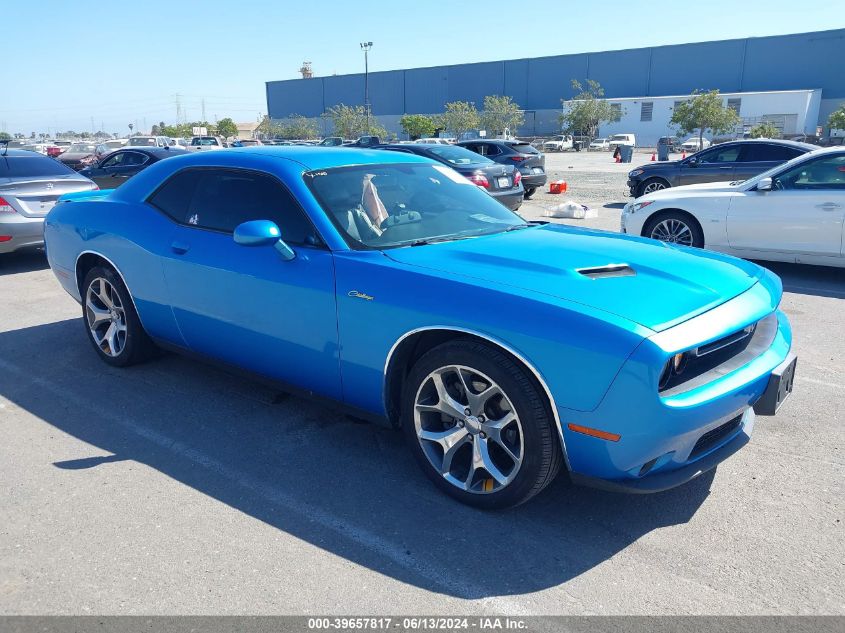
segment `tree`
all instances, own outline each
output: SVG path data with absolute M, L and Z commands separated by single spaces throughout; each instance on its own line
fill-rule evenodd
M 761 138 L 774 139 L 780 137 L 780 130 L 771 122 L 764 121 L 750 129 L 749 134 L 750 138 Z
M 480 124 L 480 118 L 477 110 L 473 102 L 458 101 L 447 103 L 445 107 L 445 112 L 440 115 L 440 120 L 444 128 L 453 134 L 458 138 L 465 132 L 479 128 Z
M 219 120 L 217 123 L 217 131 L 220 136 L 227 138 L 236 136 L 238 132 L 237 126 L 231 118 L 227 117 Z
M 562 128 L 569 133 L 573 134 L 577 133 L 591 137 L 597 136 L 599 127 L 602 123 L 620 121 L 622 113 L 621 108 L 614 108 L 604 97 L 605 92 L 598 81 L 588 79 L 585 86 L 573 78 L 571 85 L 576 94 L 571 100 L 561 100 L 563 111 L 559 118 Z
M 508 96 L 487 95 L 484 99 L 484 108 L 480 115 L 480 124 L 489 134 L 498 135 L 504 134 L 505 130 L 516 131 L 524 122 L 524 114 L 517 103 Z
M 289 114 L 287 123 L 279 126 L 278 132 L 282 137 L 290 139 L 308 140 L 319 137 L 319 130 L 317 124 L 307 117 L 297 114 Z
M 435 124 L 431 117 L 421 114 L 404 114 L 399 121 L 401 126 L 412 141 L 422 137 L 432 137 L 435 131 Z
M 828 120 L 828 126 L 832 129 L 836 129 L 845 130 L 845 105 L 843 105 L 831 114 Z
M 368 131 L 366 111 L 363 106 L 348 106 L 344 104 L 339 104 L 327 109 L 323 116 L 331 120 L 333 124 L 335 134 L 344 138 L 356 138 L 363 135 L 369 134 L 385 138 L 387 137 L 387 130 L 370 116 L 369 133 Z
M 0 140 L 11 140 L 12 138 L 13 137 L 9 134 L 5 132 L 0 132 Z
M 699 147 L 701 147 L 704 131 L 708 129 L 714 134 L 720 134 L 727 133 L 735 129 L 740 122 L 740 118 L 734 109 L 724 106 L 718 90 L 712 90 L 708 92 L 694 92 L 692 99 L 679 104 L 674 110 L 671 123 L 677 125 L 681 134 L 688 134 L 698 130 L 699 142 Z

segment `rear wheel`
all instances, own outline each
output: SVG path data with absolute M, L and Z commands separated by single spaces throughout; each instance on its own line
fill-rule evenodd
M 685 213 L 676 211 L 671 211 L 658 214 L 648 220 L 643 231 L 644 236 L 659 240 L 664 242 L 700 248 L 704 246 L 703 232 L 697 221 L 691 216 Z
M 535 193 L 536 189 L 536 187 L 530 187 L 525 189 L 524 196 L 525 199 L 529 199 Z
M 427 476 L 443 491 L 466 504 L 489 509 L 513 506 L 525 502 L 543 489 L 557 475 L 562 458 L 557 432 L 536 386 L 523 369 L 509 357 L 493 347 L 473 341 L 454 341 L 439 346 L 426 353 L 414 366 L 404 385 L 402 405 L 402 426 L 408 444 Z
M 142 361 L 149 357 L 155 348 L 142 326 L 129 293 L 116 273 L 109 268 L 95 267 L 88 272 L 83 283 L 83 319 L 88 337 L 101 359 L 114 366 L 128 366 Z

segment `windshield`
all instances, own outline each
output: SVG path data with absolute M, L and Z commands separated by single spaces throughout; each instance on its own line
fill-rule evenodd
M 467 238 L 504 231 L 513 226 L 524 226 L 524 221 L 464 177 L 446 166 L 426 164 L 388 164 L 344 167 L 305 173 L 305 179 L 326 213 L 352 248 L 387 248 Z
M 789 161 L 780 164 L 762 173 L 743 181 L 736 181 L 729 183 L 732 185 L 744 185 L 753 186 L 764 178 L 771 178 L 783 171 L 785 171 L 793 166 L 815 157 L 819 155 L 819 151 L 815 150 L 801 155 Z
M 485 164 L 492 164 L 494 161 L 481 155 L 461 147 L 446 145 L 437 145 L 428 148 L 428 151 L 440 158 L 454 165 Z
M 62 176 L 76 173 L 60 162 L 44 156 L 0 156 L 0 178 L 16 178 Z
M 191 146 L 202 146 L 217 145 L 216 139 L 212 137 L 194 137 L 191 142 Z
M 610 140 L 613 141 L 627 141 L 628 139 L 627 135 L 613 135 Z
M 93 153 L 97 147 L 94 144 L 78 143 L 72 143 L 66 152 L 71 153 Z

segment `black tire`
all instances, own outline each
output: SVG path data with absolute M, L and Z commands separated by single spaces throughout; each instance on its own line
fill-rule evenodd
M 416 362 L 403 386 L 402 397 L 402 429 L 411 451 L 422 469 L 438 488 L 463 503 L 485 509 L 499 509 L 515 506 L 527 501 L 544 489 L 558 473 L 563 459 L 559 436 L 545 398 L 541 394 L 540 388 L 526 370 L 498 348 L 472 340 L 456 340 L 439 345 L 426 353 Z M 445 479 L 425 454 L 418 439 L 414 416 L 417 393 L 432 372 L 450 365 L 460 365 L 481 372 L 495 382 L 505 394 L 519 418 L 522 435 L 522 462 L 512 481 L 493 492 L 471 492 L 460 489 Z
M 653 239 L 661 239 L 655 236 L 655 230 L 662 222 L 669 221 L 681 222 L 688 227 L 692 238 L 691 244 L 684 244 L 697 248 L 704 248 L 704 242 L 703 230 L 697 220 L 689 214 L 682 211 L 666 211 L 654 215 L 645 223 L 642 235 Z
M 156 349 L 154 344 L 143 328 L 131 298 L 119 275 L 112 268 L 98 266 L 91 269 L 85 277 L 82 287 L 82 319 L 86 334 L 89 340 L 100 358 L 105 362 L 113 366 L 124 367 L 139 363 L 151 357 Z M 87 308 L 87 301 L 89 290 L 98 280 L 104 280 L 108 282 L 119 300 L 120 308 L 125 326 L 125 337 L 118 353 L 113 355 L 106 352 L 95 339 L 92 330 L 93 313 Z
M 661 178 L 653 177 L 642 182 L 637 189 L 636 197 L 640 197 L 657 190 L 662 190 L 671 186 L 669 182 Z M 647 191 L 647 189 L 652 189 L 652 191 Z
M 531 188 L 526 188 L 524 192 L 524 198 L 527 199 L 531 198 L 531 196 L 535 193 L 536 189 L 536 187 L 529 187 Z

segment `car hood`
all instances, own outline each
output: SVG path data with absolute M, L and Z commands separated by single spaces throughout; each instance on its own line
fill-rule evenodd
M 94 152 L 75 152 L 71 153 L 69 152 L 65 152 L 58 156 L 58 160 L 63 161 L 71 160 L 69 161 L 79 160 L 94 155 Z
M 658 161 L 642 164 L 631 170 L 632 171 L 639 169 L 643 170 L 644 172 L 661 171 L 669 169 L 674 169 L 680 166 L 681 161 L 673 160 L 668 161 Z
M 490 236 L 412 247 L 394 248 L 383 252 L 394 261 L 437 271 L 444 274 L 474 278 L 506 288 L 517 288 L 588 306 L 623 318 L 655 331 L 662 331 L 719 305 L 746 291 L 758 281 L 763 270 L 752 263 L 716 253 L 668 245 L 656 241 L 605 232 L 549 224 Z M 587 277 L 584 269 L 604 267 L 612 264 L 627 264 L 635 274 L 627 276 Z

